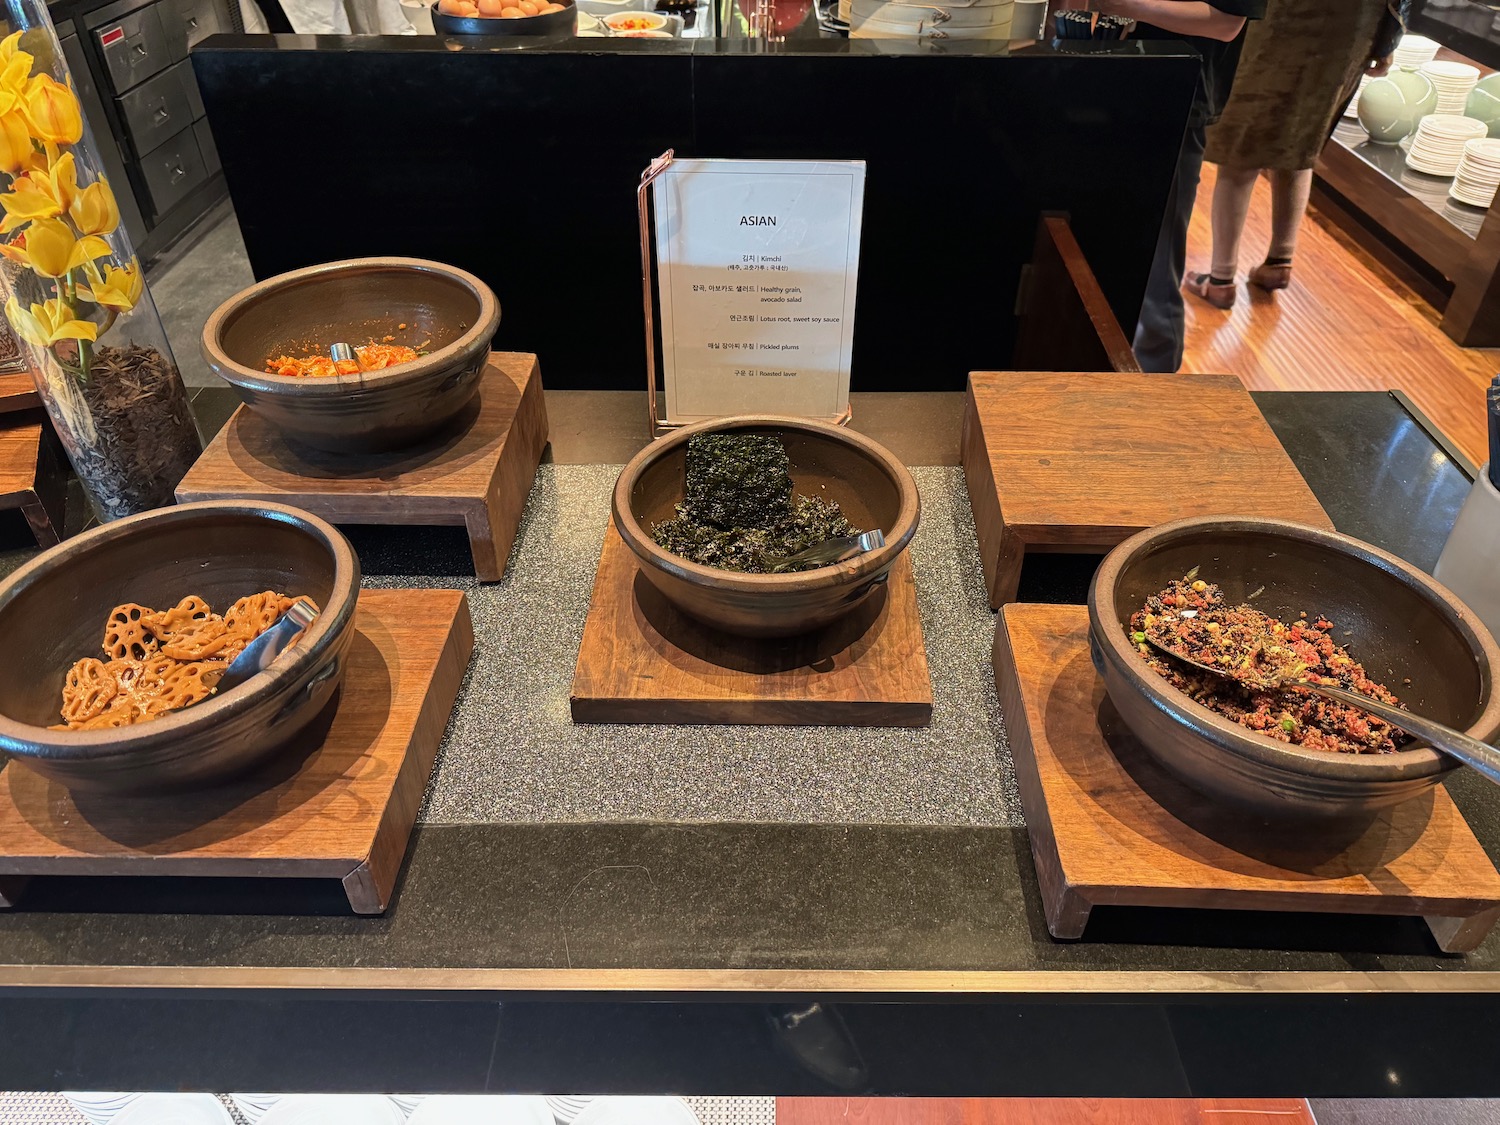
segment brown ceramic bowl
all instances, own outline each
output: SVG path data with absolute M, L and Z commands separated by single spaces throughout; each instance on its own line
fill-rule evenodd
M 498 302 L 490 288 L 470 273 L 435 262 L 408 258 L 364 258 L 324 264 L 279 275 L 244 290 L 219 306 L 206 322 L 200 345 L 209 367 L 233 386 L 247 405 L 290 438 L 316 449 L 340 453 L 382 452 L 413 444 L 451 422 L 474 397 L 501 317 Z M 427 351 L 416 361 L 380 371 L 323 378 L 289 377 L 266 373 L 265 362 L 279 356 L 325 355 L 336 341 L 357 346 L 391 336 L 393 342 Z
M 1352 755 L 1301 749 L 1246 730 L 1177 691 L 1149 667 L 1125 634 L 1129 619 L 1147 598 L 1197 566 L 1202 579 L 1222 585 L 1229 602 L 1238 604 L 1263 585 L 1255 607 L 1284 620 L 1296 620 L 1300 612 L 1325 615 L 1344 634 L 1344 647 L 1412 710 L 1489 742 L 1500 732 L 1500 698 L 1493 681 L 1500 657 L 1494 638 L 1472 612 L 1431 578 L 1394 556 L 1349 537 L 1283 521 L 1251 518 L 1194 518 L 1150 528 L 1114 548 L 1097 571 L 1089 593 L 1091 654 L 1115 709 L 1150 754 L 1177 777 L 1212 798 L 1267 817 L 1328 818 L 1362 816 L 1417 796 L 1438 783 L 1458 763 L 1423 745 L 1385 755 Z
M 652 443 L 627 465 L 615 485 L 611 507 L 618 532 L 639 560 L 643 576 L 682 612 L 720 631 L 744 636 L 773 637 L 797 635 L 821 628 L 849 613 L 885 581 L 892 565 L 910 541 L 919 523 L 920 501 L 911 473 L 888 451 L 862 435 L 840 427 L 798 419 L 770 417 L 734 417 L 684 427 Z M 793 574 L 762 575 L 737 573 L 693 563 L 658 546 L 649 533 L 655 524 L 671 519 L 685 492 L 686 443 L 696 434 L 727 432 L 774 434 L 782 439 L 789 454 L 796 494 L 819 495 L 838 502 L 850 522 L 862 530 L 882 529 L 886 546 L 839 564 Z
M 11 640 L 0 648 L 0 749 L 21 764 L 73 790 L 151 793 L 206 785 L 246 771 L 274 755 L 317 719 L 342 682 L 345 656 L 352 639 L 361 568 L 349 543 L 333 526 L 305 512 L 280 505 L 213 501 L 168 508 L 101 526 L 44 553 L 0 583 L 0 635 Z M 237 687 L 165 717 L 113 731 L 56 732 L 63 678 L 75 660 L 99 655 L 104 624 L 113 606 L 129 601 L 164 609 L 195 593 L 220 612 L 239 597 L 268 589 L 312 598 L 322 609 L 316 621 L 281 660 Z

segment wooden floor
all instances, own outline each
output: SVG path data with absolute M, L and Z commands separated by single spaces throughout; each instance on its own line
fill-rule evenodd
M 776 1116 L 777 1125 L 1315 1125 L 1306 1101 L 1298 1099 L 1228 1100 L 1068 1099 L 1020 1099 L 778 1098 Z
M 1478 464 L 1487 460 L 1483 391 L 1500 368 L 1500 350 L 1462 349 L 1439 330 L 1436 313 L 1372 260 L 1323 223 L 1315 212 L 1303 226 L 1291 288 L 1270 295 L 1243 283 L 1244 272 L 1262 259 L 1270 238 L 1270 191 L 1263 179 L 1257 187 L 1241 251 L 1239 299 L 1233 310 L 1221 311 L 1189 295 L 1184 371 L 1237 374 L 1249 389 L 1326 390 L 1401 389 Z M 1206 271 L 1211 257 L 1210 210 L 1214 169 L 1206 166 L 1190 233 L 1188 271 Z

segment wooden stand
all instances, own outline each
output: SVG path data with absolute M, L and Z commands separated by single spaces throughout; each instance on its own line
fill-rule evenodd
M 638 572 L 638 563 L 611 524 L 606 534 L 571 691 L 571 714 L 576 723 L 610 723 L 842 725 L 919 727 L 931 721 L 931 688 L 911 565 L 905 553 L 897 560 L 884 591 L 876 593 L 843 620 L 818 633 L 787 639 L 756 640 L 720 634 L 679 613 Z
M 536 356 L 496 352 L 482 378 L 477 402 L 455 427 L 418 446 L 378 455 L 323 454 L 288 442 L 261 417 L 241 406 L 176 489 L 177 501 L 241 498 L 293 504 L 336 523 L 392 525 L 462 525 L 467 528 L 477 576 L 484 582 L 498 581 L 503 575 L 528 492 L 547 442 L 548 426 Z
M 24 515 L 39 545 L 44 548 L 59 544 L 64 526 L 65 480 L 61 455 L 40 411 L 0 416 L 0 510 L 19 508 Z
M 1450 953 L 1473 950 L 1500 916 L 1500 876 L 1444 788 L 1389 809 L 1361 827 L 1275 826 L 1221 808 L 1158 767 L 1117 717 L 1090 662 L 1086 608 L 1016 604 L 1002 609 L 994 650 L 994 665 L 1049 930 L 1057 938 L 1079 938 L 1095 904 L 1420 916 L 1426 920 L 1440 948 Z
M 40 401 L 29 366 L 8 326 L 0 320 L 0 415 L 36 407 Z
M 1333 526 L 1239 380 L 1231 376 L 1019 372 L 974 374 L 970 376 L 962 437 L 962 455 L 991 606 L 1015 600 L 1024 556 L 1033 552 L 1104 552 L 1140 530 L 1175 519 L 1203 515 L 1271 516 L 1329 529 Z
M 202 876 L 341 880 L 353 911 L 377 915 L 388 905 L 445 727 L 472 651 L 473 636 L 465 594 L 451 590 L 366 590 L 361 593 L 346 677 L 329 728 L 251 777 L 216 788 L 157 798 L 74 794 L 13 762 L 0 771 L 0 906 L 13 904 L 24 876 Z

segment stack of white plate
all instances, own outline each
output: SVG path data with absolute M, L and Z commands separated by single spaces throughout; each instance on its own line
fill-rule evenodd
M 1359 98 L 1374 77 L 1368 73 L 1361 76 L 1358 91 L 1350 100 L 1344 111 L 1343 116 L 1347 118 L 1357 118 Z
M 1463 115 L 1469 95 L 1479 81 L 1480 73 L 1478 68 L 1468 64 L 1444 60 L 1433 60 L 1421 66 L 1421 72 L 1431 80 L 1438 92 L 1437 114 Z
M 217 1098 L 209 1094 L 181 1094 L 150 1093 L 140 1095 L 111 1119 L 112 1125 L 233 1125 L 233 1119 Z
M 556 1125 L 546 1100 L 537 1096 L 479 1095 L 436 1095 L 422 1100 L 410 1114 L 407 1125 Z
M 1483 138 L 1468 141 L 1465 146 L 1455 182 L 1449 193 L 1455 201 L 1482 208 L 1489 208 L 1500 185 L 1500 139 Z
M 594 1099 L 590 1097 L 572 1096 L 547 1096 L 545 1099 L 556 1120 L 561 1125 L 571 1125 L 581 1112 Z
M 1401 69 L 1418 70 L 1434 59 L 1440 45 L 1434 40 L 1419 35 L 1407 34 L 1402 37 L 1395 50 L 1392 59 L 1392 66 Z
M 259 1119 L 260 1125 L 405 1125 L 406 1114 L 386 1097 L 374 1095 L 287 1095 L 276 1100 Z
M 1450 177 L 1455 175 L 1464 154 L 1465 144 L 1472 139 L 1487 137 L 1488 128 L 1483 122 L 1466 117 L 1443 114 L 1432 114 L 1422 119 L 1406 157 L 1406 165 L 1415 171 L 1434 176 Z
M 681 1098 L 665 1097 L 623 1097 L 600 1097 L 590 1102 L 575 1120 L 574 1125 L 700 1125 L 699 1118 Z
M 94 1125 L 106 1125 L 116 1115 L 142 1095 L 140 1093 L 124 1092 L 75 1092 L 70 1091 L 62 1093 L 64 1097 L 84 1116 Z

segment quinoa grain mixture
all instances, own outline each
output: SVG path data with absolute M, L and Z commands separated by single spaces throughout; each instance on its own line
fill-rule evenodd
M 1203 705 L 1253 731 L 1301 747 L 1343 753 L 1393 753 L 1408 739 L 1404 732 L 1374 716 L 1307 691 L 1262 689 L 1255 684 L 1289 676 L 1312 678 L 1388 703 L 1400 704 L 1392 692 L 1368 676 L 1364 668 L 1332 639 L 1333 624 L 1321 617 L 1285 623 L 1245 604 L 1229 607 L 1219 586 L 1195 578 L 1196 570 L 1150 598 L 1130 619 L 1131 640 L 1148 664 L 1169 683 Z M 1237 684 L 1175 663 L 1145 643 L 1149 638 L 1202 664 L 1223 669 L 1245 682 Z

